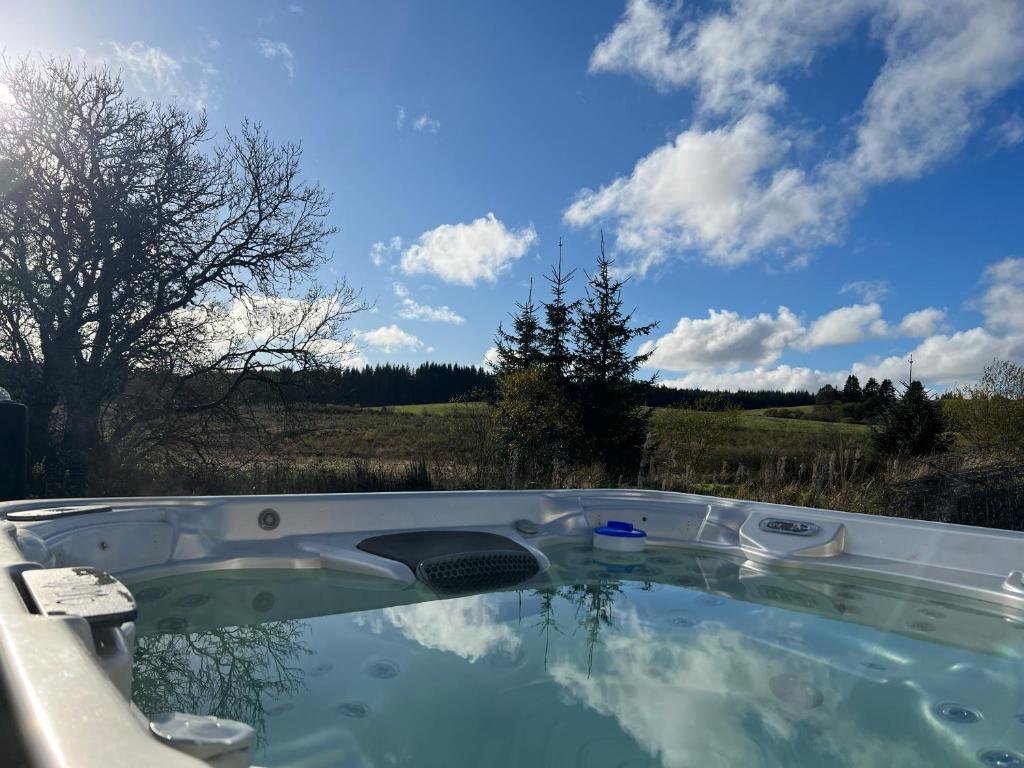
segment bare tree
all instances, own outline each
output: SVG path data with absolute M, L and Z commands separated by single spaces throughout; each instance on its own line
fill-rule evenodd
M 346 319 L 363 307 L 356 292 L 344 284 L 327 291 L 312 282 L 332 230 L 327 221 L 330 197 L 319 185 L 304 182 L 300 173 L 301 148 L 295 144 L 274 145 L 260 126 L 248 122 L 216 143 L 205 116 L 128 97 L 118 74 L 74 66 L 62 60 L 0 62 L 0 81 L 10 93 L 10 103 L 0 105 L 0 360 L 31 408 L 34 457 L 60 466 L 74 478 L 82 478 L 90 463 L 112 451 L 147 451 L 183 435 L 182 420 L 229 409 L 254 381 L 272 381 L 271 373 L 283 366 L 306 367 L 323 364 L 347 353 L 352 341 L 343 334 Z

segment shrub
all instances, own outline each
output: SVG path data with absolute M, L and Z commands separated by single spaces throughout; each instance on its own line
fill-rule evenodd
M 1024 450 L 1024 367 L 1007 361 L 995 361 L 986 367 L 979 383 L 961 388 L 942 400 L 943 409 L 954 428 L 968 448 L 977 453 L 993 455 L 1003 454 L 1020 455 Z
M 566 398 L 563 390 L 544 367 L 534 366 L 499 374 L 497 381 L 499 399 L 495 413 L 495 429 L 498 442 L 504 447 L 506 463 L 513 476 L 521 481 L 548 483 L 558 467 L 566 467 L 575 464 L 580 438 L 578 405 Z

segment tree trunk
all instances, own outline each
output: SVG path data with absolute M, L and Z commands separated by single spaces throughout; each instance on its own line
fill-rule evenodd
M 66 414 L 64 433 L 59 449 L 64 472 L 69 484 L 69 490 L 77 494 L 93 494 L 102 490 L 95 486 L 105 467 L 105 452 L 100 426 L 101 403 L 86 396 L 65 402 Z

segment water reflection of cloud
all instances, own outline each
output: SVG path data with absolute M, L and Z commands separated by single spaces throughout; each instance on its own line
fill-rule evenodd
M 427 648 L 451 652 L 472 663 L 491 653 L 500 652 L 515 654 L 519 649 L 522 641 L 512 627 L 500 621 L 498 605 L 488 595 L 476 595 L 450 600 L 436 601 L 386 608 L 383 612 L 385 620 L 397 629 L 407 638 Z
M 736 766 L 772 766 L 780 764 L 817 764 L 816 759 L 829 758 L 829 764 L 843 766 L 914 766 L 927 764 L 910 737 L 894 741 L 889 733 L 874 732 L 845 707 L 852 680 L 839 678 L 826 666 L 795 662 L 723 625 L 704 625 L 703 630 L 660 634 L 631 614 L 603 637 L 605 662 L 590 673 L 577 658 L 558 658 L 549 665 L 548 672 L 576 700 L 603 715 L 616 719 L 618 726 L 666 768 Z
M 367 628 L 373 635 L 380 635 L 383 631 L 383 619 L 375 613 L 365 613 L 354 616 L 352 620 L 356 626 Z

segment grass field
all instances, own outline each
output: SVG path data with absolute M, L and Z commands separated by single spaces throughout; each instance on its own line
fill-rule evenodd
M 446 415 L 466 408 L 477 409 L 487 409 L 485 403 L 442 403 L 371 407 L 365 410 L 380 411 L 389 411 L 397 413 L 404 413 L 422 415 Z
M 741 412 L 741 417 L 743 421 L 758 429 L 773 430 L 794 430 L 801 433 L 818 432 L 829 432 L 854 436 L 866 436 L 870 431 L 870 427 L 863 424 L 819 421 L 805 418 L 780 418 L 767 415 L 766 411 L 770 410 L 811 412 L 813 406 L 794 406 L 785 408 L 773 409 L 754 409 Z
M 272 448 L 270 461 L 299 466 L 314 464 L 336 466 L 360 462 L 391 466 L 423 461 L 452 467 L 481 451 L 490 411 L 484 403 L 438 403 L 434 404 L 379 407 L 364 407 L 301 405 L 290 412 L 268 411 L 259 418 Z M 866 426 L 769 417 L 762 410 L 742 411 L 733 418 L 712 414 L 704 414 L 715 433 L 713 442 L 699 460 L 701 472 L 717 471 L 724 465 L 756 467 L 767 457 L 785 457 L 792 462 L 809 461 L 822 452 L 866 449 L 869 433 Z M 681 413 L 675 409 L 655 409 L 651 420 L 652 428 L 692 431 L 696 428 L 688 423 L 672 426 L 667 422 Z M 225 435 L 220 447 L 227 456 L 234 452 L 230 435 Z
M 176 495 L 382 491 L 535 487 L 584 487 L 628 485 L 869 513 L 889 514 L 1020 528 L 1019 506 L 1024 502 L 1024 480 L 1002 474 L 993 482 L 990 468 L 973 466 L 970 457 L 955 454 L 921 459 L 883 459 L 872 452 L 869 426 L 774 417 L 761 410 L 722 413 L 660 408 L 653 412 L 642 460 L 634 472 L 611 478 L 595 467 L 552 468 L 552 477 L 535 486 L 513 477 L 494 440 L 491 409 L 482 403 L 440 403 L 414 406 L 360 407 L 305 404 L 286 411 L 268 410 L 256 414 L 261 429 L 224 427 L 206 440 L 201 456 L 184 453 L 129 471 L 121 470 L 95 490 L 95 495 Z M 961 479 L 980 470 L 981 485 Z M 253 451 L 252 434 L 260 432 L 259 451 Z

